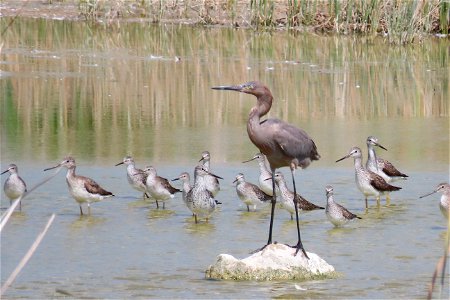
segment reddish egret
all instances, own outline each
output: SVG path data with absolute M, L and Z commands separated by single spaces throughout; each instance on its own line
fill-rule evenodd
M 297 167 L 306 168 L 314 160 L 319 160 L 320 156 L 314 142 L 305 131 L 283 121 L 278 119 L 271 119 L 261 120 L 261 118 L 269 112 L 272 106 L 273 98 L 271 91 L 264 84 L 254 81 L 239 85 L 231 86 L 222 86 L 212 87 L 216 90 L 227 90 L 240 92 L 253 95 L 257 98 L 257 102 L 255 106 L 251 108 L 247 124 L 247 132 L 250 139 L 253 143 L 266 157 L 269 163 L 272 173 L 272 189 L 273 193 L 269 234 L 267 244 L 257 251 L 263 250 L 268 245 L 272 243 L 272 235 L 274 212 L 276 201 L 275 184 L 274 175 L 277 168 L 286 167 L 290 167 L 295 195 L 296 189 L 294 174 Z M 295 256 L 301 248 L 305 256 L 308 257 L 301 241 L 300 230 L 297 205 L 295 205 L 298 240 L 297 244 L 291 247 L 296 248 Z
M 76 175 L 75 172 L 76 166 L 74 158 L 70 157 L 66 157 L 62 162 L 55 166 L 43 170 L 45 171 L 53 169 L 60 167 L 65 167 L 68 169 L 66 179 L 68 185 L 69 191 L 74 199 L 79 203 L 80 207 L 80 214 L 83 215 L 81 203 L 87 203 L 88 207 L 88 212 L 90 215 L 90 203 L 100 201 L 108 197 L 114 196 L 112 193 L 105 190 L 101 187 L 93 180 L 89 178 L 82 176 Z

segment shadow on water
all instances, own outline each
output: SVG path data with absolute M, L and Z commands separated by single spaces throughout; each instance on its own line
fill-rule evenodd
M 75 230 L 87 228 L 92 228 L 103 224 L 107 221 L 107 217 L 100 217 L 93 214 L 89 215 L 85 214 L 86 215 L 80 215 L 70 224 L 70 228 Z M 63 216 L 67 216 L 69 215 L 65 215 Z

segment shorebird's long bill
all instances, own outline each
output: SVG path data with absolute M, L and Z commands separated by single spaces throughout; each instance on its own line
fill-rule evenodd
M 254 157 L 250 159 L 242 162 L 242 163 L 246 163 L 254 160 L 258 157 Z
M 4 171 L 0 174 L 0 175 L 4 174 L 10 170 L 8 169 Z
M 265 181 L 272 180 L 272 177 L 270 177 L 265 179 L 263 180 Z
M 43 170 L 46 171 L 51 170 L 57 168 L 61 166 L 61 164 L 59 164 L 53 167 L 50 167 Z
M 378 143 L 375 144 L 375 145 L 384 150 L 387 151 L 387 149 L 385 147 Z
M 118 166 L 124 164 L 124 162 L 119 162 L 121 163 L 118 163 L 114 166 Z
M 212 173 L 208 172 L 208 174 L 214 177 L 219 179 L 223 179 L 223 178 L 219 176 Z
M 181 179 L 179 178 L 178 176 L 177 178 L 171 179 L 171 181 L 176 181 Z
M 423 198 L 431 195 L 437 192 L 436 190 L 432 192 L 421 196 L 418 198 Z
M 350 155 L 347 155 L 337 160 L 336 159 L 336 163 L 350 157 Z
M 242 90 L 242 86 L 240 85 L 234 85 L 232 86 L 218 86 L 212 87 L 212 89 L 217 90 L 227 90 L 236 91 L 240 91 Z

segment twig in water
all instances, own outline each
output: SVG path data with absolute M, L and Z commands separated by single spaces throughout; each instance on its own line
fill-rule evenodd
M 35 241 L 20 262 L 13 272 L 9 277 L 1 288 L 0 293 L 0 295 L 3 295 L 4 293 L 14 281 L 15 279 L 22 269 L 26 264 L 34 253 L 51 225 L 55 217 L 55 213 L 54 215 L 53 213 L 44 229 L 37 237 Z

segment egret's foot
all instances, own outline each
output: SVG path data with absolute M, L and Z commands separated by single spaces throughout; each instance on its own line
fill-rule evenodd
M 295 257 L 299 251 L 302 250 L 303 253 L 306 258 L 309 259 L 309 258 L 300 240 L 297 244 L 297 245 L 292 246 L 290 245 L 286 245 L 297 250 L 295 252 L 294 255 Z
M 255 250 L 251 252 L 250 253 L 250 254 L 254 254 L 264 250 L 266 247 L 272 244 L 277 244 L 277 242 L 271 243 L 272 242 L 268 243 L 262 247 Z

